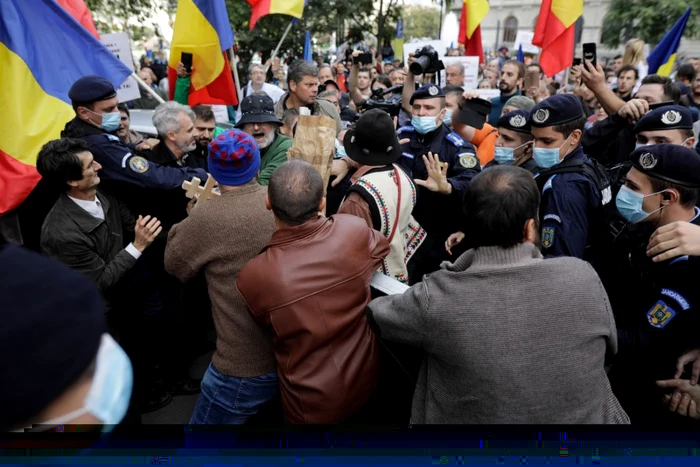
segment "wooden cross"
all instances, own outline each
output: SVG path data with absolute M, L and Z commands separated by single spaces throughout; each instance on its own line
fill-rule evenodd
M 203 187 L 200 185 L 201 181 L 199 178 L 195 177 L 190 181 L 183 182 L 182 187 L 186 191 L 185 195 L 189 198 L 193 198 L 197 197 L 197 203 L 192 207 L 195 208 L 203 201 L 221 196 L 218 191 L 212 191 L 215 187 L 216 182 L 212 176 L 209 173 L 207 180 Z

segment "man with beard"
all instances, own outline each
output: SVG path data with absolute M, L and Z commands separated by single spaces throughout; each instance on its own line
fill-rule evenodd
M 192 108 L 195 115 L 194 126 L 194 136 L 196 144 L 196 148 L 190 153 L 199 160 L 198 162 L 203 163 L 205 168 L 208 168 L 208 145 L 218 133 L 214 114 L 211 107 L 207 105 L 198 105 Z
M 271 173 L 279 166 L 287 161 L 287 152 L 292 144 L 292 139 L 279 133 L 280 126 L 284 123 L 276 117 L 273 100 L 264 93 L 256 93 L 245 98 L 241 104 L 242 116 L 236 127 L 255 138 L 260 150 L 261 160 L 260 170 L 257 180 L 260 185 L 268 185 Z
M 507 60 L 503 66 L 500 75 L 499 88 L 501 95 L 491 99 L 492 108 L 487 121 L 491 123 L 496 123 L 501 116 L 503 107 L 508 100 L 514 96 L 521 95 L 520 90 L 523 84 L 525 73 L 525 65 L 516 60 Z

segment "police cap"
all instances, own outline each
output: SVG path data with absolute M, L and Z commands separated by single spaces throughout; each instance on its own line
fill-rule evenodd
M 87 75 L 77 80 L 71 87 L 68 94 L 73 104 L 80 103 L 90 103 L 104 100 L 112 98 L 117 94 L 113 84 L 107 79 L 99 76 L 91 75 Z
M 541 128 L 562 125 L 578 119 L 584 116 L 584 110 L 578 97 L 571 94 L 557 94 L 546 99 L 535 105 L 530 112 L 530 121 L 531 126 Z
M 438 86 L 434 84 L 428 84 L 421 87 L 412 94 L 409 104 L 412 105 L 415 100 L 429 99 L 441 97 L 445 97 L 443 90 Z
M 666 181 L 677 185 L 689 188 L 700 188 L 700 155 L 694 150 L 679 145 L 667 144 L 642 146 L 633 152 L 630 157 L 633 165 L 636 169 L 651 177 Z
M 634 127 L 634 132 L 637 134 L 646 131 L 672 130 L 693 129 L 693 120 L 691 112 L 687 108 L 676 105 L 668 105 L 652 110 L 643 116 Z
M 531 134 L 531 127 L 529 122 L 530 112 L 523 110 L 514 110 L 516 111 L 509 112 L 505 114 L 498 120 L 497 125 L 498 128 L 503 128 L 520 133 Z

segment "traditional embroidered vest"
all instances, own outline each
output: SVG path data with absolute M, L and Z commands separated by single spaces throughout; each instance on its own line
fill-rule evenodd
M 407 263 L 426 238 L 426 232 L 411 215 L 416 202 L 416 191 L 414 183 L 406 173 L 397 166 L 393 165 L 383 169 L 375 169 L 361 176 L 348 192 L 356 192 L 368 203 L 372 217 L 374 228 L 390 239 L 390 252 L 382 262 L 380 270 L 384 275 L 391 277 L 404 283 L 408 283 Z M 397 173 L 400 178 L 400 188 L 398 184 Z

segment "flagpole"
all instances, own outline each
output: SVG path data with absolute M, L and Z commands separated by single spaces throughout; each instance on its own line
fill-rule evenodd
M 132 72 L 131 76 L 137 81 L 140 86 L 154 97 L 161 104 L 166 102 L 160 95 L 143 81 L 135 72 Z
M 272 63 L 276 57 L 283 42 L 291 29 L 292 25 L 293 27 L 294 20 L 292 20 L 286 29 L 283 35 L 273 53 L 269 61 L 269 64 L 265 66 L 265 75 L 267 75 L 267 73 Z
M 237 94 L 237 97 L 239 101 L 239 106 L 242 100 L 242 97 L 239 77 L 237 69 L 237 57 L 234 50 L 233 46 L 229 49 L 230 59 L 230 66 L 233 72 L 234 78 L 234 82 Z

